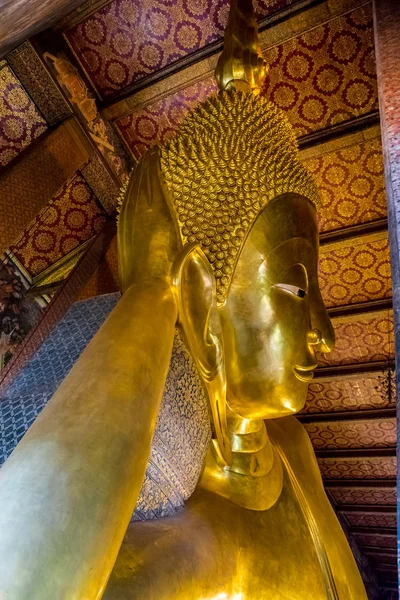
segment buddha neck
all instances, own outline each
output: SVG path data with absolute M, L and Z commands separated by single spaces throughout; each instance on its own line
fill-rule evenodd
M 217 443 L 213 440 L 207 454 L 205 465 L 199 486 L 219 494 L 244 507 L 255 510 L 265 510 L 271 507 L 278 499 L 282 488 L 282 469 L 281 462 L 268 437 L 265 422 L 261 420 L 251 420 L 243 418 L 227 408 L 228 432 L 232 450 L 232 460 L 230 465 L 226 465 L 219 451 Z
M 252 420 L 246 419 L 233 412 L 227 407 L 228 432 L 232 451 L 232 463 L 226 467 L 231 472 L 251 477 L 261 477 L 267 475 L 270 471 L 273 465 L 274 457 L 272 445 L 268 437 L 265 422 L 262 420 Z

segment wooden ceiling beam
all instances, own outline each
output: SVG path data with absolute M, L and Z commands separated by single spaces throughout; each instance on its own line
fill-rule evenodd
M 336 306 L 328 308 L 328 313 L 331 318 L 335 318 L 345 316 L 357 315 L 359 314 L 366 313 L 375 312 L 383 310 L 388 310 L 392 309 L 393 305 L 392 298 L 383 298 L 385 299 L 372 300 L 360 303 L 357 303 L 349 305 Z
M 374 221 L 352 225 L 331 231 L 321 232 L 320 235 L 320 245 L 322 245 L 337 242 L 350 238 L 388 230 L 388 222 L 387 218 L 383 218 Z
M 361 363 L 346 365 L 339 365 L 324 367 L 319 367 L 316 369 L 314 379 L 333 379 L 337 377 L 344 377 L 352 375 L 375 373 L 385 371 L 387 371 L 388 366 L 388 362 L 392 368 L 395 366 L 394 360 L 390 361 L 372 361 L 367 363 Z
M 397 536 L 397 527 L 373 527 L 369 526 L 365 527 L 358 526 L 360 527 L 350 527 L 351 533 L 354 534 L 358 534 L 362 535 L 367 534 L 381 535 L 386 537 L 389 536 Z
M 296 415 L 296 417 L 301 423 L 336 421 L 352 421 L 368 419 L 379 419 L 396 418 L 396 408 L 391 408 L 386 408 L 363 410 L 352 410 L 340 412 L 303 413 Z
M 391 447 L 379 448 L 354 448 L 334 449 L 314 449 L 317 458 L 339 458 L 343 459 L 358 458 L 381 458 L 396 457 L 396 446 Z
M 396 488 L 397 484 L 396 478 L 368 479 L 324 479 L 324 486 L 327 490 L 334 488 Z
M 375 554 L 381 556 L 396 557 L 397 559 L 397 551 L 396 549 L 386 548 L 376 548 L 372 546 L 364 546 L 363 548 L 363 552 L 368 555 L 373 555 Z
M 357 504 L 353 504 L 351 505 L 336 505 L 336 511 L 340 513 L 363 513 L 386 514 L 397 514 L 397 507 L 394 505 L 379 505 Z
M 300 137 L 298 139 L 298 143 L 300 150 L 308 148 L 345 135 L 356 133 L 355 132 L 380 123 L 379 115 L 379 111 L 377 110 L 362 116 L 349 119 L 338 124 L 330 126 Z

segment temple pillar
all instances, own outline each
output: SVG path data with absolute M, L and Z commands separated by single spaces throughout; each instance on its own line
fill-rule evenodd
M 395 334 L 396 374 L 397 390 L 400 390 L 400 219 L 400 4 L 398 0 L 373 0 L 375 44 L 381 128 L 384 158 L 385 178 L 388 208 L 388 222 L 391 262 L 393 294 L 393 303 Z M 400 520 L 400 507 L 398 503 L 398 524 Z M 400 439 L 398 434 L 398 448 Z M 398 395 L 398 406 L 400 400 Z

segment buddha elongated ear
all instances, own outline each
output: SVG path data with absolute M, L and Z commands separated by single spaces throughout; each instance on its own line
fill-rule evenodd
M 186 248 L 178 258 L 174 266 L 173 282 L 176 293 L 178 308 L 178 320 L 189 350 L 207 390 L 210 402 L 216 437 L 221 455 L 228 465 L 231 461 L 231 450 L 227 431 L 226 410 L 226 382 L 222 333 L 216 298 L 216 287 L 214 275 L 206 257 L 200 247 L 191 245 Z

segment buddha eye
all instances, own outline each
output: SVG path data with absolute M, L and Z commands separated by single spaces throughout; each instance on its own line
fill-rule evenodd
M 289 284 L 284 284 L 280 283 L 278 284 L 274 284 L 274 288 L 275 287 L 279 288 L 291 294 L 300 298 L 304 298 L 307 292 L 303 289 L 293 285 Z

